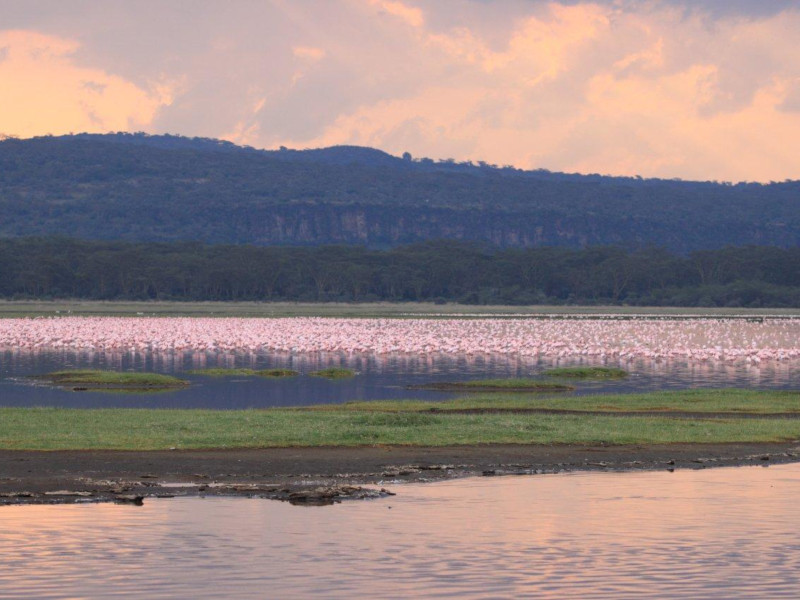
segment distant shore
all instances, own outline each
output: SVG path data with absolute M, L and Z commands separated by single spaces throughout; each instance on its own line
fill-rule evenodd
M 225 302 L 132 301 L 40 300 L 26 300 L 18 301 L 0 300 L 0 318 L 51 316 L 154 316 L 287 317 L 309 316 L 366 318 L 379 317 L 413 318 L 469 317 L 473 316 L 524 317 L 581 315 L 587 317 L 598 317 L 612 315 L 623 317 L 647 315 L 657 317 L 692 318 L 752 318 L 757 317 L 780 318 L 800 318 L 800 308 L 718 308 L 684 307 L 508 305 L 471 305 L 451 303 L 442 304 L 418 302 L 396 303 L 385 302 L 363 303 Z

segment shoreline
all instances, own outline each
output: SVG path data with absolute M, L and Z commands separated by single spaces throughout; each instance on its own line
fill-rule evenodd
M 537 475 L 574 472 L 668 471 L 736 466 L 763 466 L 800 462 L 800 440 L 776 443 L 744 443 L 625 445 L 531 445 L 503 444 L 435 447 L 401 446 L 311 447 L 153 451 L 42 451 L 0 450 L 0 505 L 118 502 L 138 504 L 149 498 L 224 496 L 256 497 L 300 504 L 331 504 L 342 500 L 380 497 L 402 493 L 402 484 L 442 481 L 473 476 Z
M 657 306 L 590 305 L 488 305 L 449 303 L 443 305 L 432 302 L 337 302 L 243 301 L 183 301 L 149 300 L 145 301 L 66 299 L 52 300 L 16 300 L 0 299 L 0 318 L 16 318 L 54 316 L 216 316 L 270 318 L 311 316 L 317 317 L 416 318 L 438 318 L 442 316 L 472 318 L 476 315 L 502 317 L 545 317 L 579 316 L 601 318 L 615 315 L 625 318 L 650 317 L 705 318 L 800 318 L 800 308 L 687 307 Z

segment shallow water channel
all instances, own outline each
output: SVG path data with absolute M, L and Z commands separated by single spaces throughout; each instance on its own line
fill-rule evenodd
M 258 499 L 208 498 L 146 500 L 144 506 L 94 505 L 7 506 L 0 509 L 0 598 L 136 597 L 163 598 L 457 597 L 462 598 L 800 598 L 800 511 L 796 510 L 800 481 L 800 464 L 770 467 L 746 467 L 668 472 L 590 473 L 463 479 L 440 483 L 393 485 L 396 497 L 311 508 Z
M 758 365 L 677 361 L 583 362 L 579 359 L 523 359 L 505 356 L 474 357 L 438 354 L 424 356 L 323 354 L 301 355 L 260 354 L 154 353 L 48 352 L 0 351 L 0 406 L 125 407 L 238 409 L 337 403 L 358 400 L 413 399 L 436 400 L 454 395 L 422 390 L 409 390 L 406 386 L 433 382 L 491 378 L 538 377 L 547 367 L 586 364 L 622 367 L 632 374 L 624 380 L 570 382 L 578 387 L 574 394 L 651 391 L 697 387 L 740 387 L 766 389 L 797 389 L 800 367 L 796 361 L 762 363 Z M 77 392 L 32 385 L 25 377 L 59 370 L 81 368 L 169 373 L 190 380 L 191 386 L 185 389 L 153 394 L 119 394 L 99 392 Z M 300 372 L 301 376 L 279 379 L 239 376 L 218 378 L 191 375 L 187 371 L 209 367 L 290 368 Z M 334 381 L 308 376 L 308 372 L 333 366 L 348 367 L 358 372 L 356 377 Z

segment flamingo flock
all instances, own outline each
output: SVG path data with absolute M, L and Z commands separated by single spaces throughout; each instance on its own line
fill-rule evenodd
M 800 359 L 800 320 L 769 320 L 754 322 L 738 319 L 676 320 L 620 320 L 434 319 L 227 318 L 62 317 L 26 319 L 0 319 L 0 349 L 39 351 L 186 352 L 254 353 L 273 352 L 297 354 L 328 352 L 381 355 L 400 354 L 421 356 L 433 353 L 471 356 L 500 355 L 528 358 L 585 358 L 595 360 L 670 360 L 740 362 L 757 365 L 763 361 L 785 361 Z

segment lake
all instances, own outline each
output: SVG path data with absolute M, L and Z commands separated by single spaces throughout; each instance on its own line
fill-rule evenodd
M 120 407 L 241 409 L 338 403 L 357 400 L 408 399 L 438 400 L 453 396 L 437 392 L 405 389 L 410 385 L 442 381 L 457 381 L 486 378 L 535 377 L 548 367 L 586 364 L 623 367 L 632 373 L 624 380 L 570 382 L 578 387 L 574 394 L 652 391 L 668 389 L 736 387 L 762 389 L 797 389 L 798 361 L 766 361 L 758 364 L 705 361 L 636 359 L 627 361 L 578 358 L 520 357 L 501 355 L 472 356 L 435 353 L 425 355 L 349 353 L 339 352 L 294 354 L 288 353 L 154 352 L 52 351 L 0 350 L 0 406 Z M 76 392 L 31 384 L 27 376 L 59 370 L 81 368 L 149 371 L 172 374 L 188 379 L 192 384 L 189 388 L 155 394 L 120 394 L 97 392 Z M 302 376 L 277 380 L 254 377 L 213 378 L 187 374 L 191 369 L 218 367 L 270 368 L 283 367 L 300 371 Z M 359 372 L 355 378 L 334 381 L 308 376 L 308 372 L 332 366 L 349 367 Z
M 123 597 L 174 598 L 351 598 L 357 596 L 386 598 L 425 597 L 490 598 L 796 598 L 800 596 L 800 511 L 796 510 L 800 481 L 800 464 L 768 467 L 746 467 L 668 472 L 585 473 L 496 478 L 471 478 L 439 483 L 394 485 L 395 498 L 349 502 L 327 507 L 299 507 L 268 500 L 228 498 L 146 500 L 144 506 L 96 505 L 5 506 L 0 510 L 0 597 L 26 598 Z

